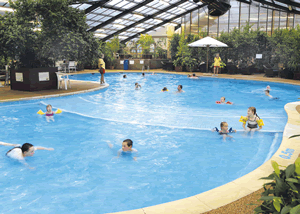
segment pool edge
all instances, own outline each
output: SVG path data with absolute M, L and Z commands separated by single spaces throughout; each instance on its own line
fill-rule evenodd
M 286 166 L 293 163 L 297 158 L 300 151 L 300 144 L 297 145 L 295 142 L 300 142 L 297 138 L 288 139 L 288 137 L 295 134 L 299 134 L 300 122 L 300 115 L 296 110 L 295 106 L 300 105 L 300 101 L 296 102 L 287 103 L 284 108 L 288 116 L 288 120 L 284 129 L 282 141 L 279 148 L 269 160 L 251 172 L 235 180 L 200 194 L 174 201 L 143 208 L 132 210 L 110 213 L 107 214 L 162 214 L 160 213 L 169 214 L 180 214 L 184 213 L 195 214 L 201 214 L 218 208 L 231 203 L 248 195 L 262 188 L 264 184 L 270 182 L 267 180 L 258 180 L 262 177 L 266 177 L 274 171 L 271 164 L 271 161 L 276 161 L 279 165 Z M 300 83 L 294 83 L 282 81 L 278 81 L 255 79 L 226 77 L 220 76 L 222 78 L 244 80 L 261 81 L 281 83 L 295 85 L 299 85 Z M 295 149 L 290 159 L 284 159 L 278 156 L 283 154 L 281 152 L 287 149 Z M 163 73 L 169 73 L 168 71 Z M 186 75 L 185 73 L 180 75 Z

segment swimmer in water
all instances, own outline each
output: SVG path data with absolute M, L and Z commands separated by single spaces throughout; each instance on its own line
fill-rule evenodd
M 232 133 L 237 131 L 233 129 L 232 130 L 232 126 L 228 131 L 228 123 L 226 122 L 221 122 L 220 126 L 220 130 L 216 127 L 211 131 L 215 131 L 217 132 L 221 135 L 223 136 L 223 140 L 225 141 L 227 137 L 230 138 L 234 138 L 231 136 L 227 134 Z
M 265 95 L 269 97 L 271 99 L 278 99 L 278 97 L 274 97 L 271 95 L 270 94 L 270 90 L 265 90 Z
M 199 79 L 197 75 L 196 77 L 196 74 L 191 74 L 193 75 L 188 75 L 189 78 L 194 79 Z
M 141 85 L 137 83 L 135 83 L 135 88 L 136 90 L 141 89 Z
M 123 78 L 127 78 L 127 75 L 123 75 Z
M 15 147 L 7 152 L 6 155 L 7 156 L 11 158 L 15 159 L 21 162 L 30 168 L 26 162 L 25 161 L 25 157 L 32 156 L 33 156 L 36 150 L 47 150 L 51 151 L 55 149 L 51 148 L 39 147 L 36 147 L 29 143 L 26 143 L 21 146 L 23 147 Z
M 134 154 L 134 156 L 133 158 L 136 162 L 137 156 L 138 151 L 136 149 L 132 148 L 133 144 L 132 140 L 131 139 L 127 139 L 122 142 L 122 148 L 118 150 L 118 154 L 117 158 L 118 158 L 122 155 L 129 154 Z M 109 143 L 108 142 L 108 146 L 111 148 L 113 148 L 113 145 Z
M 47 122 L 50 122 L 51 119 L 54 123 L 54 112 L 52 110 L 52 106 L 50 104 L 46 106 L 46 108 L 47 112 L 45 113 Z
M 185 92 L 181 89 L 183 88 L 182 85 L 178 85 L 177 89 L 179 89 L 175 92 L 178 93 L 180 93 Z
M 161 92 L 165 92 L 168 91 L 167 87 L 164 87 L 161 91 Z

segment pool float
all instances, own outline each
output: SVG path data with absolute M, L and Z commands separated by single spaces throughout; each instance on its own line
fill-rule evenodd
M 163 91 L 165 90 L 161 90 L 162 92 L 169 91 L 168 88 L 167 90 Z
M 239 120 L 239 122 L 243 122 L 245 125 L 248 119 L 248 117 L 242 116 L 241 117 Z M 264 123 L 262 119 L 259 119 L 257 122 L 258 126 L 261 127 L 259 126 L 264 126 Z
M 241 122 L 245 124 L 246 124 L 246 123 L 248 119 L 248 117 L 242 116 L 241 117 L 239 120 L 239 122 Z
M 41 110 L 40 109 L 37 113 L 37 114 L 44 115 L 45 113 Z M 62 113 L 62 110 L 58 109 L 57 110 L 55 113 L 56 114 Z
M 233 103 L 229 101 L 228 101 L 225 103 L 223 104 L 228 104 L 232 105 Z M 222 104 L 221 101 L 216 101 L 216 104 Z

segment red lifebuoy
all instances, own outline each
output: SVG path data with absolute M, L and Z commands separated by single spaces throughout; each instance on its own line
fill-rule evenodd
M 216 101 L 216 104 L 221 104 L 221 102 L 220 101 Z
M 234 104 L 232 102 L 228 101 L 227 100 L 226 104 L 231 104 L 229 105 Z

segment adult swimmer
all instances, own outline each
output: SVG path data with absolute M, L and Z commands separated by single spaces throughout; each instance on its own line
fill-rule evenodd
M 34 168 L 30 167 L 29 166 L 25 161 L 25 157 L 32 156 L 33 156 L 36 150 L 46 150 L 50 151 L 54 150 L 53 148 L 49 148 L 41 147 L 36 146 L 36 147 L 29 143 L 26 143 L 21 146 L 23 147 L 17 146 L 19 147 L 15 147 L 7 152 L 6 155 L 7 156 L 11 158 L 15 159 L 21 162 L 28 167 L 32 169 Z M 11 144 L 12 145 L 16 146 L 17 145 Z

